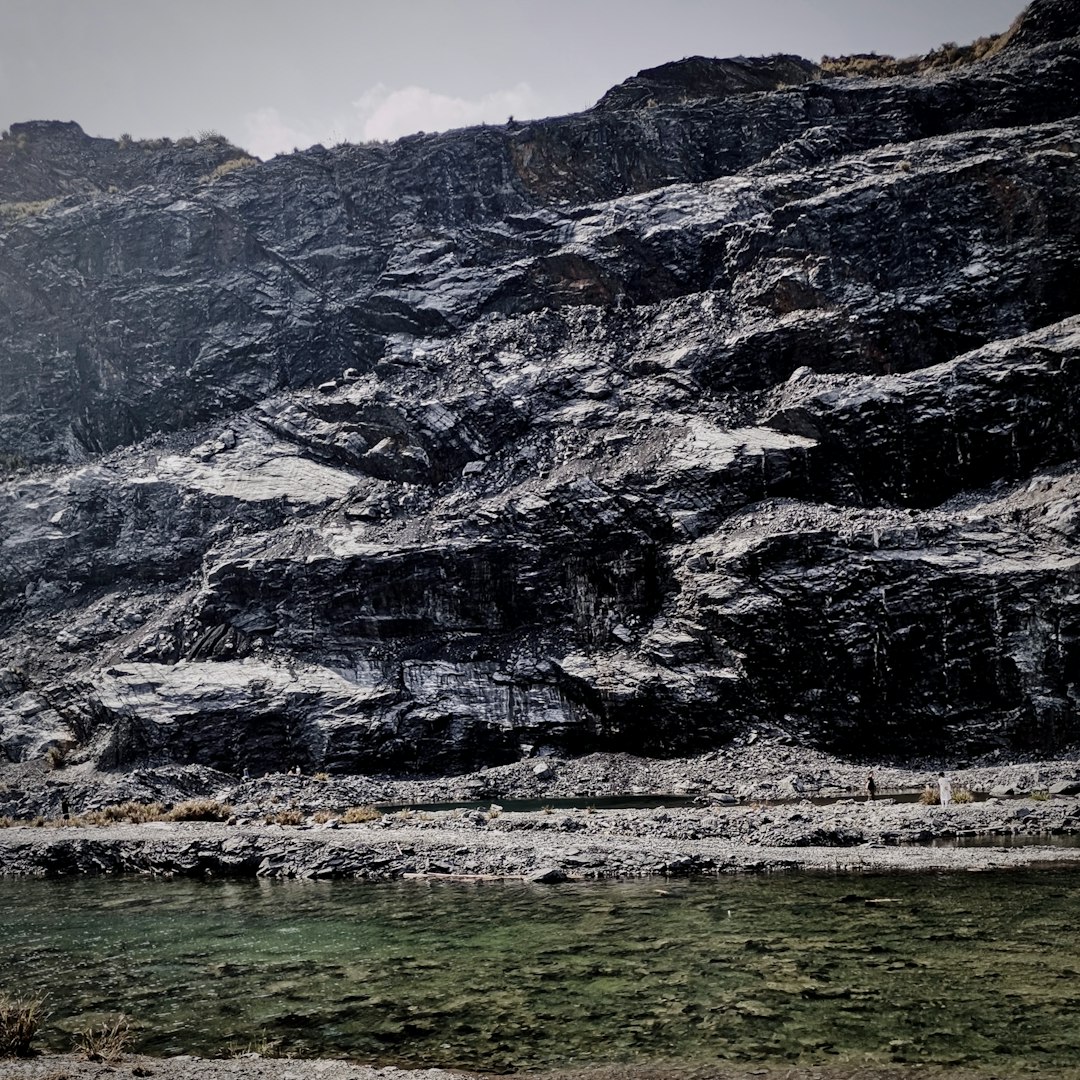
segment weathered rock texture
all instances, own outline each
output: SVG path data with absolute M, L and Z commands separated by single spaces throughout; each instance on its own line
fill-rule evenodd
M 87 139 L 74 124 L 21 124 L 0 142 L 0 537 L 0 748 L 17 761 L 69 742 L 104 767 L 187 760 L 235 773 L 292 765 L 332 771 L 452 772 L 541 752 L 695 753 L 762 725 L 839 752 L 972 756 L 993 751 L 1055 753 L 1080 738 L 1080 12 L 1067 0 L 1037 0 L 987 58 L 947 71 L 893 79 L 837 78 L 798 58 L 691 60 L 640 73 L 581 115 L 250 161 L 218 138 L 183 147 Z

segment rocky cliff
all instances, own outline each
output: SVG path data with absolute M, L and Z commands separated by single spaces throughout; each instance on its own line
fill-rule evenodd
M 541 753 L 618 749 L 660 756 L 708 749 L 755 729 L 844 753 L 942 756 L 1056 752 L 1080 740 L 1080 15 L 1068 0 L 1037 0 L 981 59 L 895 78 L 841 77 L 797 57 L 684 61 L 640 73 L 580 115 L 253 160 L 215 136 L 182 145 L 89 139 L 75 123 L 16 124 L 0 144 L 0 749 L 12 762 L 67 750 L 107 768 L 174 760 L 252 772 L 289 765 L 339 772 L 449 772 Z

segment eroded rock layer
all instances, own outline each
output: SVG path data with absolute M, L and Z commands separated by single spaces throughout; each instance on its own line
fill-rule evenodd
M 455 772 L 548 751 L 692 754 L 766 726 L 837 752 L 967 757 L 999 751 L 1056 752 L 1080 739 L 1080 14 L 1065 0 L 1037 0 L 980 60 L 916 76 L 840 78 L 796 57 L 682 62 L 640 73 L 581 115 L 252 160 L 220 140 L 182 146 L 90 139 L 73 123 L 15 125 L 0 152 L 0 621 L 0 749 L 12 761 L 65 752 L 111 768 L 174 760 L 253 772 L 293 765 L 332 772 Z

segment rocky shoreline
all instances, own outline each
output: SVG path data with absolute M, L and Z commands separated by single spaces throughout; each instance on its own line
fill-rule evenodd
M 71 1055 L 46 1054 L 31 1060 L 19 1061 L 7 1060 L 0 1064 L 0 1075 L 6 1080 L 89 1080 L 104 1077 L 156 1077 L 160 1080 L 302 1080 L 437 1080 L 464 1080 L 467 1074 L 436 1069 L 422 1070 L 402 1070 L 394 1068 L 375 1068 L 331 1060 L 265 1059 L 255 1055 L 223 1060 L 210 1060 L 187 1056 L 164 1058 L 128 1055 L 119 1064 L 92 1063 Z
M 783 870 L 852 871 L 985 870 L 1023 866 L 1080 864 L 1080 802 L 1080 767 L 1075 760 L 968 767 L 949 773 L 957 790 L 971 790 L 977 800 L 943 807 L 912 801 L 936 771 L 850 762 L 781 745 L 753 744 L 689 759 L 654 761 L 619 755 L 525 761 L 464 776 L 427 780 L 275 775 L 241 781 L 205 770 L 166 768 L 123 774 L 57 773 L 6 778 L 7 813 L 44 814 L 44 824 L 15 822 L 0 831 L 0 873 L 13 876 L 121 873 L 384 881 L 410 877 L 517 878 L 540 882 L 657 875 L 683 876 Z M 219 800 L 231 813 L 228 822 L 119 822 L 98 826 L 63 824 L 55 808 L 66 804 L 74 814 L 124 802 L 177 801 L 195 795 Z M 346 808 L 376 804 L 385 808 L 365 822 L 347 823 Z M 650 797 L 651 805 L 593 806 L 618 796 Z M 861 792 L 872 769 L 880 796 L 870 803 Z M 533 800 L 537 809 L 514 809 L 510 800 Z
M 516 878 L 545 883 L 613 877 L 676 876 L 787 870 L 855 871 L 987 870 L 1080 864 L 1080 847 L 1050 846 L 1049 835 L 1080 833 L 1080 802 L 1071 798 L 1046 805 L 1022 800 L 1007 807 L 850 806 L 831 809 L 802 804 L 766 810 L 740 807 L 643 811 L 573 811 L 536 814 L 457 812 L 388 815 L 373 823 L 343 826 L 232 825 L 207 823 L 153 823 L 86 828 L 8 828 L 0 836 L 0 864 L 5 875 L 41 875 L 141 873 L 211 877 L 223 876 L 298 879 L 353 878 L 379 882 L 413 877 Z M 919 846 L 923 841 L 987 836 L 989 847 Z M 1047 843 L 1012 844 L 1017 837 L 1047 837 Z
M 231 801 L 234 816 L 227 822 L 162 822 L 97 826 L 17 825 L 0 829 L 0 875 L 140 874 L 254 877 L 309 880 L 352 879 L 373 884 L 397 880 L 527 881 L 540 888 L 609 877 L 678 877 L 746 872 L 891 873 L 1080 868 L 1080 785 L 1077 761 L 991 763 L 949 771 L 956 789 L 971 789 L 979 800 L 942 807 L 908 800 L 938 770 L 842 760 L 762 740 L 693 759 L 654 761 L 621 755 L 527 761 L 470 775 L 429 780 L 275 775 L 242 781 L 205 770 L 167 767 L 126 774 L 89 773 L 70 768 L 43 775 L 8 766 L 0 776 L 7 803 L 44 812 L 60 794 L 79 812 L 127 798 L 214 796 Z M 94 1080 L 152 1076 L 162 1080 L 463 1080 L 474 1073 L 372 1067 L 325 1059 L 271 1059 L 250 1055 L 220 1060 L 131 1056 L 111 1065 L 51 1054 L 0 1066 L 4 1080 Z M 915 1067 L 869 1063 L 825 1066 L 616 1066 L 528 1075 L 544 1080 L 845 1080 L 908 1080 Z M 322 810 L 365 802 L 416 803 L 488 801 L 441 810 L 391 809 L 358 824 L 311 820 Z M 511 799 L 600 799 L 629 794 L 672 797 L 666 806 L 608 808 L 547 806 L 530 812 L 510 809 Z M 873 803 L 860 794 L 871 767 L 882 791 Z M 302 825 L 267 824 L 283 808 L 304 816 Z M 950 1080 L 972 1080 L 981 1074 L 951 1068 Z M 946 1073 L 919 1066 L 922 1080 Z
M 163 1059 L 130 1055 L 117 1064 L 90 1063 L 70 1055 L 46 1055 L 27 1061 L 5 1061 L 3 1080 L 125 1080 L 129 1077 L 154 1077 L 158 1080 L 478 1080 L 483 1074 L 435 1069 L 410 1070 L 364 1066 L 338 1060 L 316 1059 L 267 1059 L 252 1055 L 227 1060 L 209 1060 L 186 1056 Z M 713 1066 L 612 1066 L 514 1075 L 520 1080 L 527 1076 L 535 1080 L 751 1080 L 870 1080 L 907 1080 L 916 1076 L 921 1080 L 982 1080 L 987 1074 L 958 1067 L 906 1066 L 773 1066 L 720 1064 Z M 1077 1071 L 1066 1069 L 1054 1074 L 1065 1080 L 1075 1080 Z

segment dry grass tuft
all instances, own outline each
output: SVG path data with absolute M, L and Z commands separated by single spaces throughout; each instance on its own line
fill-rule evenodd
M 38 216 L 57 202 L 59 198 L 51 198 L 46 200 L 14 202 L 0 202 L 0 219 L 15 221 Z
M 31 1052 L 32 1041 L 46 1015 L 45 1010 L 45 1001 L 44 997 L 18 998 L 0 993 L 0 1057 L 28 1057 Z
M 71 818 L 68 824 L 97 826 L 124 823 L 140 823 L 165 819 L 165 812 L 161 804 L 155 803 L 146 804 L 132 801 L 123 803 L 107 806 L 98 810 L 88 811 L 81 815 Z
M 341 824 L 352 824 L 369 822 L 381 818 L 382 812 L 373 806 L 362 806 L 348 808 L 341 817 Z
M 930 71 L 944 71 L 959 68 L 994 55 L 1002 48 L 1009 34 L 984 36 L 964 47 L 952 42 L 946 43 L 924 55 L 898 59 L 890 55 L 871 53 L 836 57 L 828 56 L 822 57 L 820 65 L 824 71 L 837 76 L 866 76 L 876 78 L 889 78 L 920 74 Z
M 230 1058 L 293 1059 L 299 1057 L 313 1057 L 313 1051 L 306 1043 L 300 1042 L 287 1047 L 283 1039 L 279 1037 L 272 1037 L 265 1031 L 262 1035 L 244 1044 L 233 1042 L 226 1045 L 223 1057 Z
M 280 811 L 275 814 L 267 814 L 265 818 L 266 824 L 275 824 L 283 826 L 294 826 L 304 824 L 306 820 L 305 816 L 300 810 L 293 808 L 289 808 Z
M 74 1035 L 73 1050 L 90 1061 L 115 1064 L 122 1060 L 124 1054 L 131 1046 L 131 1025 L 129 1017 L 121 1013 L 113 1022 L 104 1022 L 96 1028 L 92 1025 Z
M 25 827 L 42 827 L 52 823 L 40 815 L 30 819 L 20 819 L 9 816 L 4 816 L 0 817 L 0 828 Z
M 950 803 L 957 804 L 974 803 L 975 799 L 974 795 L 969 789 L 962 787 L 953 787 Z M 938 805 L 941 800 L 936 786 L 927 786 L 920 796 L 919 803 L 926 805 Z
M 203 798 L 191 800 L 178 804 L 166 816 L 169 821 L 226 821 L 234 815 L 234 808 L 229 804 L 220 802 L 216 800 Z
M 46 819 L 40 816 L 33 819 L 23 820 L 5 816 L 0 818 L 0 828 L 22 826 L 45 827 L 78 827 L 101 826 L 126 823 L 137 824 L 158 821 L 168 822 L 199 821 L 228 821 L 235 812 L 231 805 L 211 799 L 196 799 L 183 802 L 169 811 L 159 803 L 143 803 L 132 801 L 107 806 L 65 818 L 54 818 Z
M 243 156 L 226 160 L 214 168 L 211 172 L 200 177 L 200 183 L 211 183 L 238 170 L 256 165 L 260 163 L 258 159 L 248 156 Z

